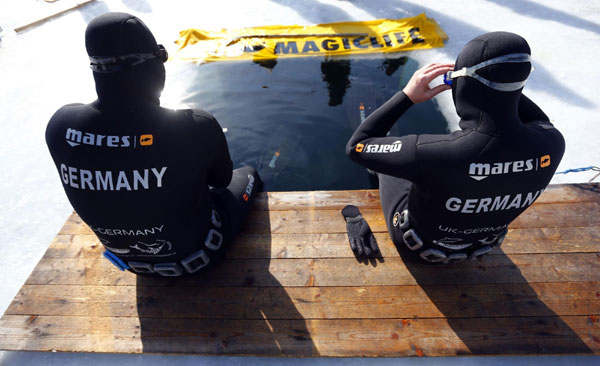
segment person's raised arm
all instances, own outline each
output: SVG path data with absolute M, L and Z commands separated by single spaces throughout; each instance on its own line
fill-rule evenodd
M 389 100 L 370 115 L 365 120 L 357 129 L 348 142 L 346 148 L 347 155 L 356 163 L 381 173 L 411 178 L 398 169 L 415 160 L 416 144 L 416 136 L 412 135 L 400 137 L 385 136 L 396 122 L 413 104 L 427 101 L 443 91 L 450 89 L 450 85 L 442 84 L 430 89 L 429 84 L 436 78 L 453 69 L 454 64 L 446 64 L 432 63 L 416 71 L 402 91 L 397 93 Z

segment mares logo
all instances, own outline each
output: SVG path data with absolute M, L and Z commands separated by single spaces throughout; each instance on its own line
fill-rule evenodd
M 355 149 L 357 152 L 372 153 L 389 153 L 400 152 L 402 145 L 402 141 L 398 140 L 391 144 L 357 144 Z
M 66 131 L 65 140 L 72 148 L 83 144 L 91 146 L 117 148 L 126 148 L 130 147 L 137 148 L 138 140 L 136 136 L 128 136 L 106 135 L 96 134 L 87 132 L 83 132 L 69 127 Z M 144 134 L 139 137 L 139 146 L 149 146 L 153 144 L 153 134 Z
M 246 187 L 245 192 L 243 195 L 243 199 L 247 202 L 252 192 L 255 180 L 255 179 L 252 175 L 248 175 L 248 183 Z
M 551 163 L 550 155 L 545 155 L 540 158 L 540 167 L 543 168 L 548 167 Z
M 480 181 L 492 175 L 498 175 L 531 171 L 536 171 L 540 168 L 544 168 L 550 166 L 550 155 L 545 155 L 538 159 L 533 159 L 493 163 L 471 163 L 469 167 L 469 176 L 475 180 Z

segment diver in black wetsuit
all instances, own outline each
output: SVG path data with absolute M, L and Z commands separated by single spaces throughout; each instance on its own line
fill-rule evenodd
M 530 49 L 525 39 L 512 33 L 494 32 L 477 37 L 464 47 L 454 65 L 432 64 L 417 71 L 404 89 L 368 117 L 355 132 L 347 144 L 347 154 L 354 161 L 378 173 L 382 206 L 391 238 L 398 247 L 428 262 L 450 263 L 482 256 L 501 243 L 511 222 L 538 198 L 550 181 L 564 153 L 565 145 L 563 137 L 540 108 L 521 92 L 531 70 Z M 460 121 L 460 130 L 447 135 L 411 135 L 396 137 L 386 135 L 393 125 L 411 105 L 425 101 L 450 88 Z M 446 83 L 430 89 L 428 85 L 434 78 L 446 74 Z
M 86 44 L 99 98 L 91 104 L 70 104 L 59 109 L 50 120 L 46 132 L 46 140 L 69 200 L 77 213 L 92 229 L 106 249 L 105 256 L 122 269 L 128 269 L 139 274 L 174 276 L 192 273 L 207 268 L 221 258 L 244 221 L 255 193 L 260 189 L 261 181 L 254 169 L 247 167 L 232 171 L 232 164 L 223 130 L 213 116 L 202 110 L 172 110 L 159 107 L 159 97 L 165 82 L 166 49 L 156 43 L 154 36 L 140 19 L 125 13 L 109 13 L 93 19 L 86 30 Z

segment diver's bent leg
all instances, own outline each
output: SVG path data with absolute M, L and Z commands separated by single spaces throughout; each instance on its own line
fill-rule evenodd
M 231 182 L 227 188 L 223 189 L 216 189 L 211 191 L 213 199 L 218 208 L 223 211 L 227 218 L 229 230 L 228 234 L 229 240 L 233 240 L 240 230 L 249 213 L 252 201 L 256 194 L 262 187 L 262 182 L 256 170 L 251 167 L 242 167 L 233 171 L 233 176 Z
M 408 207 L 408 194 L 413 183 L 404 179 L 382 174 L 377 174 L 379 182 L 379 189 L 382 208 L 389 234 L 396 245 L 403 244 L 402 234 L 398 226 L 394 227 L 393 220 L 396 212 L 401 212 Z

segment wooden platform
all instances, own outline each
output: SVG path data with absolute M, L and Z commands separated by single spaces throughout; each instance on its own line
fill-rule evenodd
M 563 354 L 600 354 L 600 184 L 551 186 L 529 210 L 512 224 L 503 248 L 479 261 L 470 261 L 452 266 L 433 266 L 405 263 L 387 236 L 377 191 L 306 192 L 262 194 L 243 235 L 236 241 L 225 262 L 204 277 L 184 280 L 143 279 L 117 269 L 101 256 L 101 244 L 75 214 L 70 217 L 0 321 L 0 350 L 141 353 L 183 353 L 217 355 L 329 356 L 421 356 Z M 350 251 L 340 210 L 347 203 L 357 204 L 377 235 L 383 257 L 370 262 L 358 262 Z

